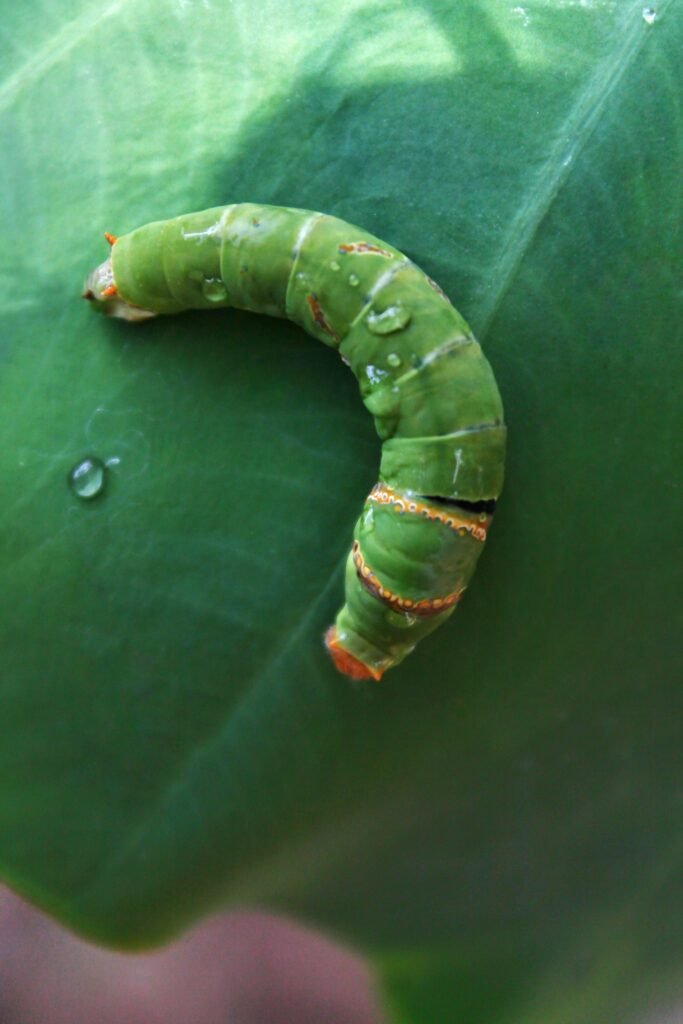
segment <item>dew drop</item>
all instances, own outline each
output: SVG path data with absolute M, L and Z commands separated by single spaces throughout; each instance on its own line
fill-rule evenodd
M 388 365 L 395 368 L 401 365 L 402 360 L 400 356 L 394 352 L 390 352 L 387 357 L 387 361 Z
M 333 260 L 334 261 L 331 261 L 329 265 L 331 270 L 335 272 L 339 271 L 341 269 L 340 265 L 337 261 Z
M 642 11 L 642 19 L 649 25 L 653 25 L 657 17 L 657 13 L 655 9 L 651 7 L 645 7 Z
M 516 15 L 520 18 L 521 22 L 524 27 L 528 27 L 531 20 L 528 12 L 523 6 L 517 6 L 512 9 L 512 13 Z
M 68 476 L 69 486 L 73 494 L 84 500 L 90 500 L 96 497 L 103 491 L 105 482 L 105 466 L 99 459 L 92 457 L 85 457 L 72 468 Z
M 348 280 L 349 285 L 353 287 L 357 287 L 360 282 L 358 276 L 355 274 L 350 274 Z
M 366 316 L 366 322 L 369 330 L 374 334 L 383 335 L 392 333 L 403 329 L 410 322 L 412 314 L 409 310 L 399 304 L 395 304 L 390 306 L 381 313 L 371 312 Z
M 221 302 L 226 300 L 227 296 L 227 290 L 221 278 L 208 278 L 203 281 L 202 288 L 202 292 L 205 298 L 211 302 Z
M 387 375 L 387 372 L 371 364 L 367 364 L 365 372 L 368 379 L 372 384 L 380 384 Z

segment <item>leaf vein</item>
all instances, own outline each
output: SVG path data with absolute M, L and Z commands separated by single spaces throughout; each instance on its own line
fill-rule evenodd
M 652 29 L 643 21 L 641 1 L 636 0 L 624 16 L 622 32 L 615 32 L 617 44 L 589 79 L 561 126 L 555 143 L 539 174 L 534 177 L 527 198 L 511 222 L 498 259 L 491 274 L 494 285 L 482 305 L 478 323 L 477 337 L 484 339 L 505 297 L 513 284 L 520 266 L 540 228 L 563 188 L 576 162 L 598 124 L 610 98 L 644 45 Z M 658 9 L 659 21 L 671 0 L 663 0 Z
M 68 23 L 61 31 L 54 35 L 13 73 L 7 79 L 0 87 L 0 113 L 4 112 L 24 88 L 40 78 L 59 62 L 85 38 L 104 21 L 120 12 L 129 0 L 116 0 L 102 11 L 93 15 L 92 11 Z
M 327 580 L 289 635 L 285 643 L 251 681 L 249 688 L 236 706 L 232 706 L 217 728 L 203 738 L 182 760 L 178 769 L 144 813 L 142 819 L 121 845 L 111 850 L 110 855 L 98 868 L 94 876 L 78 895 L 81 906 L 92 901 L 94 894 L 106 890 L 116 876 L 117 871 L 125 873 L 127 860 L 142 844 L 159 823 L 159 819 L 171 820 L 173 816 L 173 805 L 182 800 L 188 778 L 192 777 L 192 766 L 201 759 L 215 757 L 222 760 L 221 745 L 226 734 L 244 714 L 248 714 L 249 699 L 255 688 L 261 685 L 300 642 L 332 587 L 338 584 L 341 569 L 348 557 L 347 549 L 335 564 Z

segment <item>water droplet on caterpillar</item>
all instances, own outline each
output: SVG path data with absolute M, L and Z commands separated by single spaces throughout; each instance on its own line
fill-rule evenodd
M 359 285 L 360 281 L 359 277 L 355 274 L 350 274 L 348 278 L 348 282 L 352 287 L 356 287 Z
M 221 302 L 227 300 L 227 290 L 221 278 L 208 278 L 203 281 L 202 288 L 202 293 L 207 300 L 211 302 Z
M 366 322 L 369 330 L 374 334 L 383 335 L 402 330 L 410 321 L 412 316 L 411 312 L 399 304 L 395 304 L 388 307 L 387 309 L 380 313 L 372 311 L 366 316 Z
M 380 384 L 387 376 L 387 372 L 369 363 L 366 367 L 365 372 L 368 379 L 372 384 Z
M 90 500 L 101 494 L 104 489 L 106 472 L 105 465 L 98 459 L 94 457 L 85 457 L 72 468 L 68 476 L 68 482 L 70 489 L 74 495 L 83 500 Z

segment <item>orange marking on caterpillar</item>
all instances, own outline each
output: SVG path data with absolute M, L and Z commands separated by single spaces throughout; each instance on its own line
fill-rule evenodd
M 103 290 L 101 294 L 103 298 L 111 297 L 117 294 L 117 288 L 114 283 Z
M 104 232 L 104 237 L 111 247 L 117 240 L 117 236 L 114 235 L 108 232 Z
M 313 321 L 320 329 L 331 337 L 336 341 L 339 341 L 339 337 L 328 322 L 325 316 L 315 293 L 312 293 L 306 296 L 308 305 L 310 309 Z
M 406 512 L 423 516 L 428 519 L 439 521 L 461 535 L 469 534 L 476 540 L 483 543 L 486 539 L 490 516 L 484 522 L 474 522 L 430 503 L 418 500 L 412 496 L 408 498 L 385 485 L 378 483 L 373 488 L 366 500 L 380 504 L 393 505 L 401 514 Z
M 354 679 L 371 679 L 380 680 L 382 676 L 382 671 L 371 668 L 351 654 L 343 647 L 337 636 L 336 627 L 333 625 L 328 628 L 324 636 L 325 644 L 338 671 Z
M 354 541 L 352 549 L 352 556 L 358 577 L 363 587 L 376 598 L 397 612 L 424 618 L 440 613 L 455 605 L 462 596 L 463 590 L 456 591 L 441 597 L 424 599 L 416 601 L 396 595 L 382 585 L 378 578 L 367 565 L 360 551 L 358 542 Z
M 338 251 L 342 254 L 358 253 L 361 254 L 375 254 L 383 256 L 389 259 L 393 259 L 394 255 L 393 253 L 374 244 L 362 241 L 351 243 L 343 243 L 338 246 Z

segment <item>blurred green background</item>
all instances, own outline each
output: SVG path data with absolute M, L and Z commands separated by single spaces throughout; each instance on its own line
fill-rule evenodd
M 683 967 L 680 544 L 683 108 L 683 2 L 664 0 L 652 8 L 627 0 L 537 0 L 517 6 L 497 0 L 303 0 L 55 1 L 48 9 L 28 1 L 4 8 L 0 49 L 0 438 L 0 872 L 8 883 L 75 929 L 101 942 L 132 948 L 161 942 L 216 906 L 250 903 L 298 915 L 370 953 L 383 974 L 392 1023 L 575 1024 L 630 1019 L 680 988 Z M 190 314 L 138 327 L 97 319 L 79 298 L 83 277 L 107 253 L 102 231 L 122 234 L 147 221 L 237 200 L 316 208 L 359 224 L 403 250 L 439 282 L 474 328 L 497 374 L 509 428 L 507 483 L 486 552 L 458 614 L 377 687 L 356 689 L 333 671 L 319 640 L 342 598 L 342 567 L 360 502 L 375 479 L 379 445 L 352 378 L 331 354 L 289 324 L 243 313 Z M 104 493 L 86 504 L 67 488 L 67 473 L 87 455 L 107 464 Z

